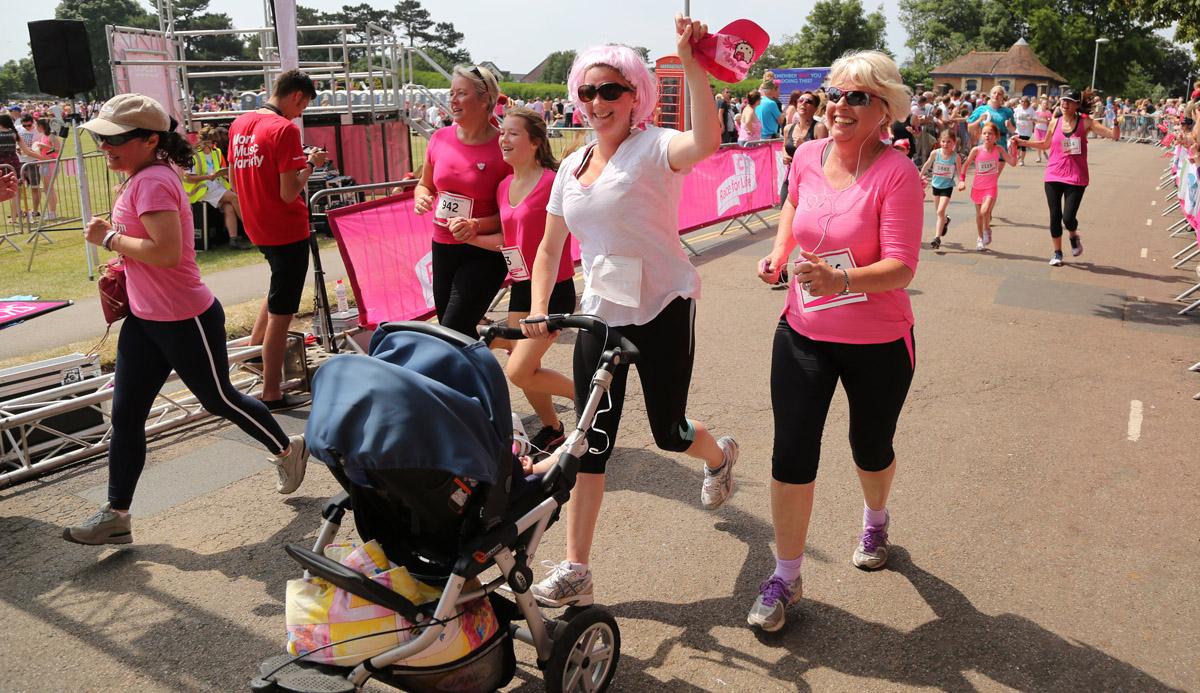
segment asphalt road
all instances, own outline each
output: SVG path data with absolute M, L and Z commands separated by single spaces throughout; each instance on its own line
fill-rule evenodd
M 772 565 L 768 491 L 772 430 L 767 383 L 771 334 L 785 296 L 758 283 L 752 270 L 772 234 L 735 232 L 698 241 L 704 286 L 689 414 L 741 442 L 737 495 L 715 514 L 699 508 L 700 468 L 685 457 L 654 449 L 636 378 L 632 382 L 594 552 L 597 598 L 617 614 L 624 640 L 616 688 L 629 691 L 980 690 L 1200 690 L 1196 622 L 1200 622 L 1197 443 L 1200 376 L 1185 369 L 1200 358 L 1200 316 L 1180 319 L 1171 298 L 1195 281 L 1194 270 L 1172 270 L 1170 256 L 1185 243 L 1167 236 L 1161 194 L 1154 190 L 1163 162 L 1150 146 L 1092 143 L 1092 181 L 1080 214 L 1087 253 L 1064 268 L 1051 268 L 1040 165 L 1004 172 L 991 252 L 976 254 L 968 195 L 955 195 L 950 236 L 940 252 L 925 249 L 912 292 L 917 319 L 918 372 L 895 440 L 900 466 L 891 503 L 893 558 L 887 570 L 866 574 L 850 566 L 862 507 L 846 439 L 846 404 L 840 392 L 830 413 L 805 570 L 805 596 L 782 633 L 765 637 L 746 628 L 744 616 Z M 259 661 L 282 650 L 284 582 L 299 573 L 282 552 L 285 541 L 311 541 L 319 524 L 319 508 L 337 486 L 317 463 L 296 495 L 279 498 L 261 452 L 237 430 L 209 425 L 154 445 L 135 509 L 135 544 L 125 549 L 81 547 L 59 540 L 60 526 L 84 518 L 104 496 L 104 468 L 81 468 L 0 493 L 0 690 L 239 690 Z M 518 644 L 519 671 L 512 690 L 541 690 L 531 650 Z M 560 559 L 564 533 L 560 525 L 550 530 L 538 559 Z M 570 348 L 552 348 L 547 363 L 568 369 Z M 288 429 L 302 428 L 304 411 L 287 416 Z M 528 405 L 516 394 L 513 407 L 528 415 Z

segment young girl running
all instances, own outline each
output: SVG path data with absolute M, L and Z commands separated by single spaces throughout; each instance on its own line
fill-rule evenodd
M 921 170 L 923 178 L 932 170 L 931 186 L 937 205 L 937 230 L 934 237 L 930 242 L 930 248 L 937 249 L 941 246 L 941 237 L 945 235 L 951 220 L 947 215 L 947 209 L 953 191 L 955 175 L 961 175 L 962 161 L 957 151 L 958 139 L 953 129 L 946 128 L 939 135 L 939 149 L 933 151 Z
M 992 237 L 990 224 L 992 214 L 998 195 L 998 179 L 1005 163 L 1014 166 L 1015 160 L 1006 149 L 998 145 L 999 129 L 994 123 L 988 122 L 983 125 L 981 131 L 981 144 L 972 150 L 962 168 L 960 175 L 959 190 L 965 189 L 966 173 L 974 165 L 975 176 L 972 182 L 971 197 L 976 207 L 977 238 L 976 251 L 982 251 L 991 243 Z

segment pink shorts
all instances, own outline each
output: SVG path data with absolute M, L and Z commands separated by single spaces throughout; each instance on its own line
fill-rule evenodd
M 973 203 L 978 204 L 982 204 L 987 197 L 996 199 L 998 195 L 998 187 L 994 185 L 990 186 L 982 186 L 974 185 L 971 190 L 971 198 Z

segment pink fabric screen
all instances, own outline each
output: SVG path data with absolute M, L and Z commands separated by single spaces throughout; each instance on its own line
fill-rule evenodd
M 304 130 L 304 144 L 326 148 L 339 171 L 353 178 L 357 184 L 375 183 L 402 179 L 409 170 L 407 165 L 409 144 L 407 126 L 397 121 L 388 121 L 370 125 L 366 124 L 315 126 L 306 126 Z M 337 132 L 340 128 L 342 148 L 337 147 Z M 387 160 L 387 169 L 385 176 L 384 162 L 385 156 Z
M 683 193 L 679 209 L 679 221 L 681 234 L 716 223 L 772 207 L 778 203 L 778 192 L 782 181 L 777 153 L 782 151 L 782 144 L 773 143 L 744 148 L 724 148 L 695 166 L 685 179 Z

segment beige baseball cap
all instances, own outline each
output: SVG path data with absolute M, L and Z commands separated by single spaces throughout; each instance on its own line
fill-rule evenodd
M 97 116 L 81 127 L 98 135 L 117 135 L 137 129 L 143 129 L 156 132 L 165 132 L 171 130 L 171 119 L 160 103 L 151 97 L 134 93 L 116 95 L 104 103 Z

